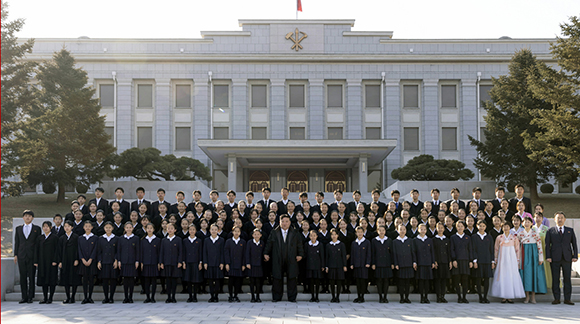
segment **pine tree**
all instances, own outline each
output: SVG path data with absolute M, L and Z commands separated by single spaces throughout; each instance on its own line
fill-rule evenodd
M 534 125 L 542 130 L 541 134 L 524 133 L 524 145 L 531 151 L 530 158 L 540 164 L 556 166 L 567 173 L 572 175 L 572 177 L 562 179 L 563 183 L 569 183 L 575 181 L 574 173 L 580 171 L 580 20 L 576 17 L 570 17 L 570 23 L 561 25 L 562 35 L 551 46 L 552 55 L 559 65 L 555 68 L 550 67 L 544 63 L 538 62 L 539 75 L 530 76 L 529 81 L 531 89 L 535 96 L 551 104 L 553 109 L 549 111 L 539 111 L 533 121 Z
M 474 177 L 474 172 L 465 167 L 465 163 L 457 160 L 435 159 L 430 155 L 425 154 L 414 157 L 405 166 L 393 170 L 391 176 L 395 179 L 403 181 L 413 180 L 414 181 L 445 181 L 468 180 Z
M 100 107 L 98 100 L 93 98 L 95 89 L 87 86 L 87 73 L 80 68 L 75 68 L 75 60 L 67 50 L 63 49 L 53 55 L 53 60 L 45 62 L 39 66 L 37 94 L 39 105 L 22 118 L 17 131 L 12 134 L 9 142 L 5 144 L 6 168 L 19 175 L 22 180 L 29 185 L 46 184 L 58 184 L 57 202 L 64 201 L 64 192 L 67 185 L 76 185 L 79 181 L 86 184 L 100 181 L 109 167 L 110 157 L 114 151 L 114 147 L 108 143 L 109 136 L 104 131 L 104 117 L 99 115 Z
M 537 199 L 537 184 L 545 182 L 552 176 L 561 177 L 562 171 L 550 165 L 541 164 L 529 157 L 535 152 L 524 146 L 524 133 L 534 136 L 541 136 L 543 130 L 532 122 L 539 113 L 549 113 L 553 110 L 551 104 L 534 96 L 528 82 L 528 78 L 539 76 L 537 60 L 530 50 L 523 49 L 515 53 L 509 65 L 509 74 L 492 79 L 493 87 L 490 92 L 491 99 L 483 105 L 488 114 L 484 117 L 487 125 L 484 131 L 486 141 L 482 142 L 470 136 L 471 145 L 475 146 L 479 154 L 474 163 L 484 176 L 495 180 L 511 188 L 517 183 L 523 183 L 531 188 L 531 199 Z

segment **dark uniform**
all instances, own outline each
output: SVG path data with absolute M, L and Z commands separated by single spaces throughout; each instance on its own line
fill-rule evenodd
M 412 240 L 407 237 L 404 242 L 398 238 L 393 241 L 393 255 L 394 265 L 399 267 L 397 271 L 400 297 L 402 301 L 409 303 L 408 299 L 410 287 L 410 279 L 414 277 L 413 263 L 416 263 L 416 259 L 415 250 L 414 251 Z
M 472 248 L 472 257 L 477 263 L 477 268 L 472 269 L 472 275 L 474 278 L 481 303 L 487 303 L 487 293 L 489 289 L 489 278 L 493 276 L 492 267 L 492 263 L 494 260 L 494 238 L 486 233 L 482 239 L 478 233 L 471 236 Z
M 62 263 L 62 267 L 60 270 L 60 274 L 59 285 L 65 287 L 66 298 L 65 303 L 74 302 L 77 288 L 81 283 L 81 279 L 79 275 L 79 266 L 74 264 L 77 260 L 80 265 L 78 249 L 78 235 L 72 232 L 69 236 L 65 235 L 59 238 L 59 241 L 57 257 L 57 263 Z M 71 297 L 70 290 L 71 285 L 73 289 Z
M 178 237 L 174 235 L 173 237 L 167 237 L 162 240 L 159 255 L 159 263 L 164 265 L 162 270 L 161 268 L 161 276 L 166 277 L 167 287 L 167 293 L 168 297 L 165 303 L 176 302 L 175 297 L 177 285 L 177 278 L 182 277 L 181 268 L 177 266 L 182 263 L 183 258 L 182 245 L 182 240 Z
M 36 248 L 34 256 L 34 264 L 38 264 L 37 285 L 43 287 L 44 300 L 42 301 L 51 303 L 53 298 L 58 279 L 57 251 L 58 247 L 58 238 L 55 234 L 49 233 L 48 237 L 41 235 L 37 238 Z M 50 287 L 50 297 L 48 294 Z
M 141 274 L 142 276 L 143 288 L 147 297 L 146 301 L 155 302 L 155 295 L 157 283 L 156 280 L 159 274 L 158 268 L 159 262 L 159 256 L 161 245 L 161 239 L 155 235 L 150 242 L 146 237 L 141 240 L 140 245 L 140 254 L 139 258 L 142 268 Z
M 227 273 L 229 278 L 228 283 L 228 290 L 230 297 L 234 299 L 234 301 L 239 301 L 237 295 L 241 290 L 242 281 L 245 273 L 242 271 L 242 267 L 245 267 L 245 249 L 246 241 L 238 236 L 238 242 L 236 243 L 232 237 L 225 242 L 224 249 L 224 261 L 226 265 L 229 265 L 229 270 Z
M 358 302 L 364 302 L 364 294 L 367 289 L 369 268 L 366 267 L 366 265 L 370 265 L 372 260 L 371 249 L 371 242 L 367 239 L 365 239 L 361 242 L 357 242 L 356 240 L 351 243 L 351 266 L 354 267 L 353 276 L 356 280 L 358 298 L 354 300 Z
M 451 274 L 449 264 L 451 261 L 451 257 L 450 240 L 446 236 L 440 237 L 437 236 L 433 238 L 433 241 L 435 260 L 437 262 L 437 266 L 434 272 L 435 284 L 435 288 L 438 299 L 436 300 L 439 302 L 447 302 L 444 298 L 446 291 L 447 282 L 451 278 Z
M 99 278 L 102 279 L 102 284 L 105 297 L 103 303 L 108 303 L 112 302 L 116 288 L 119 271 L 114 268 L 114 263 L 117 259 L 118 237 L 114 236 L 108 241 L 106 237 L 102 236 L 98 238 L 97 245 L 97 262 L 101 262 L 101 269 L 99 274 Z
M 21 291 L 22 298 L 21 302 L 26 302 L 31 303 L 35 294 L 35 275 L 36 269 L 34 265 L 34 256 L 38 239 L 42 232 L 40 227 L 31 223 L 27 226 L 30 226 L 30 232 L 27 238 L 24 234 L 24 225 L 21 225 L 15 228 L 14 245 L 14 255 L 17 259 L 20 277 Z
M 224 278 L 223 270 L 218 267 L 225 264 L 224 251 L 224 247 L 225 243 L 224 239 L 218 236 L 214 242 L 211 237 L 206 238 L 203 245 L 203 258 L 204 264 L 207 264 L 207 270 L 205 270 L 205 278 L 210 280 L 209 281 L 211 297 L 210 301 L 217 301 L 220 283 L 220 279 Z
M 262 264 L 263 256 L 263 251 L 266 244 L 261 240 L 257 243 L 253 240 L 248 241 L 246 245 L 245 256 L 246 265 L 250 265 L 250 267 L 247 271 L 248 276 L 250 280 L 250 290 L 253 302 L 261 302 L 259 295 L 262 289 L 261 281 L 263 276 L 263 268 Z
M 468 288 L 470 270 L 469 263 L 473 260 L 472 255 L 472 250 L 470 237 L 465 232 L 461 238 L 458 234 L 454 234 L 451 238 L 451 257 L 452 261 L 457 262 L 458 267 L 452 269 L 452 274 L 454 279 L 459 301 L 465 302 Z M 462 291 L 458 286 L 461 284 Z
M 97 262 L 96 258 L 97 254 L 97 237 L 92 233 L 88 236 L 79 236 L 78 242 L 79 262 L 79 273 L 82 277 L 83 290 L 85 299 L 84 298 L 83 303 L 92 303 L 92 296 L 94 285 L 94 278 L 97 274 Z M 87 266 L 82 263 L 83 258 L 86 261 L 92 260 L 91 264 Z

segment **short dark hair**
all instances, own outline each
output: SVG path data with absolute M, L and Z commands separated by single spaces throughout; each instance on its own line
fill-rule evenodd
M 193 195 L 197 194 L 196 193 L 200 195 L 201 197 L 202 194 L 200 190 L 194 190 L 192 194 Z
M 33 217 L 34 217 L 34 212 L 31 210 L 24 210 L 22 216 L 29 215 Z
M 343 191 L 339 189 L 336 189 L 336 191 L 335 189 L 333 193 L 335 193 L 333 194 L 340 193 L 342 196 L 343 192 Z
M 518 183 L 518 185 L 517 183 L 514 188 L 516 191 L 519 187 L 520 188 L 524 189 L 524 186 L 523 185 Z
M 381 194 L 380 190 L 377 189 L 373 189 L 371 193 L 373 196 L 376 192 L 377 193 L 380 195 Z
M 264 187 L 264 189 L 263 187 L 261 191 L 263 192 L 267 192 L 265 191 L 270 192 L 271 192 L 271 189 L 268 187 Z
M 228 190 L 226 194 L 227 195 L 234 194 L 232 195 L 236 196 L 236 192 L 233 190 Z
M 124 194 L 124 189 L 122 187 L 118 187 L 115 189 L 115 193 L 117 190 L 121 190 Z
M 455 191 L 458 193 L 460 193 L 460 190 L 459 189 L 455 187 L 456 188 L 452 188 L 450 191 L 450 193 L 453 193 Z
M 69 220 L 66 220 L 64 224 L 67 225 L 67 224 L 72 227 L 74 227 L 74 225 L 73 221 Z
M 83 194 L 79 194 L 77 197 L 77 199 L 81 197 L 85 199 L 86 201 L 86 196 Z
M 136 193 L 140 191 L 143 191 L 141 192 L 145 193 L 145 189 L 143 187 L 139 187 L 136 189 Z
M 249 192 L 246 192 L 245 196 L 250 196 L 254 197 L 254 193 L 251 191 L 247 191 Z
M 283 187 L 281 190 L 281 192 L 285 190 L 288 191 L 290 190 L 286 187 Z
M 287 214 L 283 214 L 280 216 L 280 220 L 284 219 L 285 218 L 289 219 L 290 221 L 291 219 L 291 217 Z
M 316 195 L 318 195 L 324 198 L 325 197 L 324 192 L 320 191 L 316 192 Z
M 55 214 L 53 218 L 53 220 L 58 217 L 60 217 L 62 219 L 63 218 L 61 214 Z
M 70 205 L 73 206 L 71 205 L 76 204 L 80 205 L 81 204 L 77 201 L 75 200 L 73 201 L 72 201 Z
M 361 190 L 356 190 L 354 191 L 353 192 L 353 196 L 356 194 L 362 195 L 360 191 Z
M 418 189 L 414 188 L 409 192 L 412 193 L 419 193 Z
M 96 191 L 94 192 L 99 191 L 103 193 L 106 191 L 101 187 L 97 187 L 95 190 Z
M 474 192 L 478 191 L 481 193 L 482 193 L 482 189 L 480 187 L 476 187 L 472 189 L 472 193 L 476 193 Z
M 440 193 L 440 190 L 437 188 L 433 188 L 431 191 L 431 193 L 435 192 Z
M 395 190 L 397 189 L 393 190 L 392 190 L 390 194 L 391 196 L 391 197 L 395 194 L 399 194 L 400 196 L 400 194 L 399 190 Z
M 505 188 L 501 186 L 495 188 L 495 192 L 502 191 L 505 193 Z
M 182 194 L 185 198 L 185 193 L 182 191 L 177 191 L 176 196 L 180 194 Z
M 305 197 L 307 198 L 308 197 L 308 193 L 306 192 L 301 192 L 299 195 L 300 198 Z
M 219 192 L 218 191 L 214 189 L 215 190 L 211 190 L 210 193 L 210 195 L 215 193 L 216 194 L 219 196 Z
M 157 189 L 156 193 L 157 191 L 157 193 L 162 192 L 165 194 L 166 193 L 165 189 L 161 188 Z
M 42 223 L 42 227 L 44 227 L 44 225 L 48 225 L 51 229 L 52 227 L 52 223 L 49 221 L 45 221 Z

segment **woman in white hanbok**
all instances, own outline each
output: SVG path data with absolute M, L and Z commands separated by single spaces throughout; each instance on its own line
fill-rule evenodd
M 526 296 L 519 270 L 519 255 L 520 243 L 517 237 L 510 232 L 511 227 L 509 223 L 504 222 L 503 227 L 504 234 L 499 235 L 496 239 L 495 246 L 495 258 L 496 268 L 490 293 L 491 296 L 502 298 L 502 303 L 513 303 L 512 299 L 517 298 L 523 298 Z

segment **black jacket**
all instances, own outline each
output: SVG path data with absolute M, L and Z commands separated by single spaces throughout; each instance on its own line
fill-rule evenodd
M 291 228 L 288 231 L 286 242 L 283 241 L 283 238 L 281 229 L 279 226 L 270 233 L 264 252 L 264 254 L 269 256 L 272 264 L 272 276 L 277 279 L 282 279 L 283 275 L 283 262 L 287 263 L 287 274 L 289 278 L 298 278 L 298 264 L 296 257 L 304 257 L 305 253 L 301 238 L 301 237 L 297 231 Z

